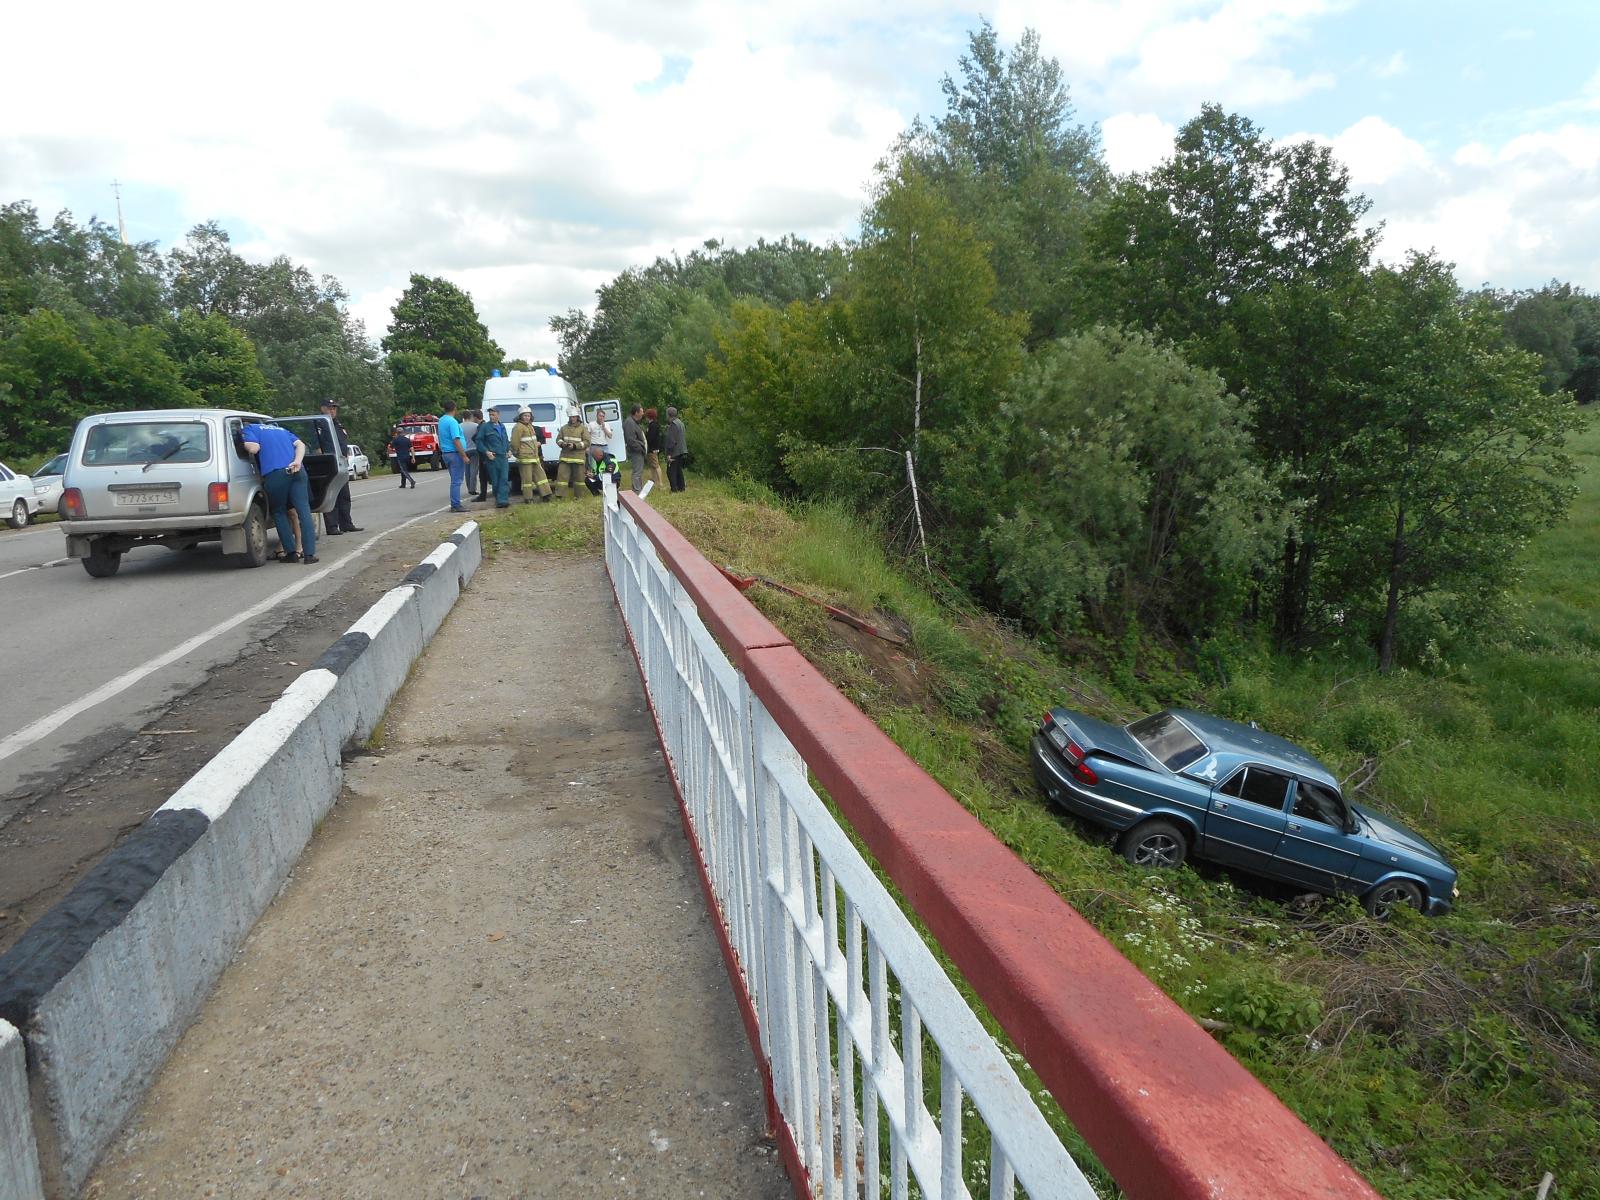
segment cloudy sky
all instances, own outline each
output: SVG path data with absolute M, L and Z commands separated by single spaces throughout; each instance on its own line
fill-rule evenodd
M 0 199 L 114 219 L 110 180 L 121 180 L 129 237 L 170 245 L 199 220 L 219 219 L 248 258 L 284 254 L 341 278 L 375 338 L 411 271 L 443 275 L 471 290 L 492 333 L 513 356 L 554 357 L 549 315 L 592 302 L 594 288 L 626 266 L 715 237 L 735 245 L 792 232 L 820 240 L 853 232 L 874 163 L 912 116 L 940 112 L 938 80 L 954 67 L 982 11 L 1008 44 L 1031 25 L 1064 68 L 1081 118 L 1101 125 L 1107 162 L 1120 172 L 1147 168 L 1164 156 L 1175 127 L 1211 100 L 1252 117 L 1273 138 L 1314 137 L 1334 144 L 1385 224 L 1384 256 L 1432 246 L 1457 263 L 1462 283 L 1528 287 L 1555 277 L 1600 290 L 1600 0 L 993 0 L 983 10 L 937 0 L 820 0 L 785 6 L 713 0 L 600 0 L 563 4 L 203 4 L 12 6 L 6 17 L 7 62 L 0 76 Z

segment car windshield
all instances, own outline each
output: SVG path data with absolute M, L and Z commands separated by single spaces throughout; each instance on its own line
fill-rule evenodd
M 105 466 L 162 462 L 179 463 L 203 463 L 210 459 L 209 426 L 203 421 L 106 422 L 92 427 L 85 440 L 81 461 L 87 466 Z
M 402 431 L 408 435 L 431 434 L 434 432 L 436 427 L 432 426 L 412 425 L 402 426 Z
M 1207 754 L 1207 749 L 1184 724 L 1169 712 L 1163 711 L 1144 718 L 1126 727 L 1143 748 L 1170 770 L 1179 771 Z

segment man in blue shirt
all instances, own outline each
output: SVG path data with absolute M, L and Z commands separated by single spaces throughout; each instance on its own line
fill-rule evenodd
M 281 551 L 278 561 L 316 563 L 314 525 L 309 503 L 309 485 L 302 467 L 306 447 L 298 438 L 280 427 L 248 422 L 241 430 L 245 449 L 256 456 L 269 504 L 279 535 Z M 288 513 L 291 505 L 297 515 L 304 544 L 303 555 L 297 545 Z
M 437 428 L 437 441 L 444 462 L 449 472 L 450 511 L 455 512 L 468 512 L 467 508 L 462 504 L 461 489 L 468 450 L 461 424 L 454 414 L 458 404 L 453 400 L 446 400 L 443 405 L 444 411 Z

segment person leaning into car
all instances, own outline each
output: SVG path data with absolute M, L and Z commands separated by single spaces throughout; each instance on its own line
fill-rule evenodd
M 351 495 L 348 477 L 338 495 L 326 531 L 329 536 L 362 531 L 362 527 L 354 525 L 351 513 Z M 335 399 L 330 398 L 322 401 L 320 406 L 322 414 L 330 418 L 335 429 L 341 463 L 349 463 L 349 445 L 347 433 L 338 418 L 339 402 Z
M 278 561 L 317 563 L 314 526 L 309 503 L 309 485 L 302 467 L 306 445 L 287 430 L 274 426 L 250 423 L 243 426 L 241 433 L 245 449 L 256 457 L 271 511 L 278 531 L 281 549 Z M 303 542 L 303 554 L 289 519 L 290 508 L 296 513 Z

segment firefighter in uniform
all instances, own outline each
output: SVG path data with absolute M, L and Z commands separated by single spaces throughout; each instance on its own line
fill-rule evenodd
M 552 490 L 544 472 L 541 461 L 541 432 L 533 423 L 531 409 L 521 409 L 510 433 L 511 453 L 517 464 L 521 479 L 524 504 L 531 503 L 536 488 L 542 501 L 547 502 L 552 499 Z
M 589 443 L 587 428 L 576 408 L 569 410 L 568 422 L 558 430 L 557 440 L 560 451 L 560 484 L 566 485 L 568 498 L 581 498 L 585 479 L 586 456 Z

